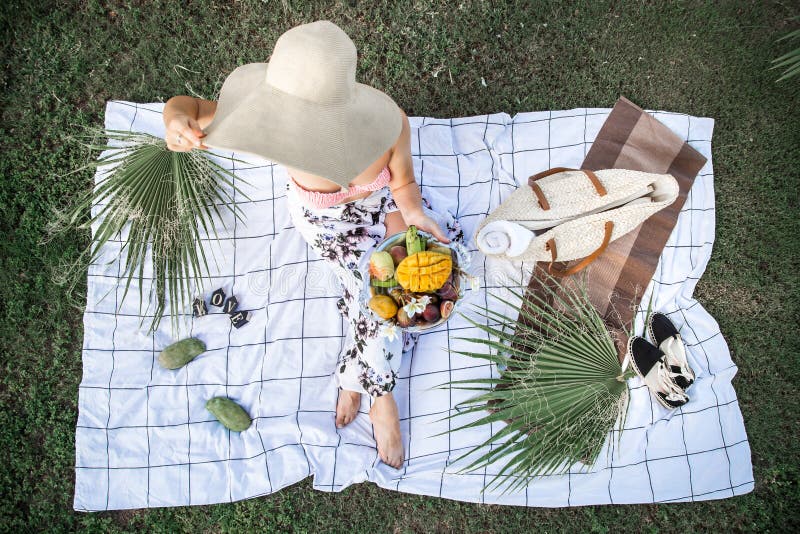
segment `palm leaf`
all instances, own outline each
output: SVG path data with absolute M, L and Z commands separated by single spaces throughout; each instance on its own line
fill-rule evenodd
M 66 175 L 89 168 L 108 170 L 93 188 L 82 195 L 51 224 L 50 234 L 75 228 L 94 228 L 92 239 L 81 257 L 81 273 L 85 273 L 86 264 L 99 262 L 110 241 L 121 238 L 119 258 L 121 264 L 118 282 L 125 285 L 118 305 L 118 312 L 133 285 L 139 288 L 140 327 L 149 311 L 153 315 L 147 333 L 153 332 L 169 310 L 173 334 L 179 330 L 179 315 L 188 308 L 191 284 L 201 291 L 210 271 L 202 234 L 218 240 L 217 223 L 226 229 L 224 212 L 243 222 L 243 214 L 233 198 L 249 199 L 235 182 L 247 183 L 205 155 L 204 151 L 174 152 L 168 149 L 163 139 L 146 133 L 90 127 L 72 137 L 91 151 L 90 161 Z M 145 265 L 152 262 L 152 283 L 145 289 Z M 218 264 L 215 252 L 211 247 L 212 258 Z M 94 156 L 94 151 L 103 151 L 99 157 Z M 104 137 L 108 142 L 97 142 Z M 243 160 L 229 158 L 245 164 Z
M 488 338 L 458 338 L 482 346 L 482 350 L 452 352 L 497 363 L 498 377 L 451 381 L 442 386 L 479 391 L 477 395 L 459 404 L 460 410 L 444 419 L 455 420 L 469 414 L 484 413 L 478 419 L 448 430 L 452 432 L 504 421 L 506 425 L 488 439 L 461 456 L 458 460 L 472 459 L 461 471 L 473 471 L 497 463 L 500 467 L 483 489 L 501 488 L 505 491 L 513 491 L 524 487 L 536 476 L 562 473 L 577 462 L 591 465 L 597 460 L 610 430 L 617 424 L 621 432 L 628 395 L 626 380 L 632 374 L 621 369 L 613 339 L 589 299 L 584 280 L 575 284 L 558 285 L 549 275 L 541 295 L 517 293 L 512 287 L 506 288 L 522 305 L 493 294 L 488 295 L 511 311 L 499 312 L 500 307 L 492 304 L 473 306 L 475 314 L 487 322 L 483 323 L 461 314 L 466 320 L 488 334 Z
M 774 65 L 769 69 L 783 69 L 782 76 L 775 81 L 779 82 L 788 79 L 800 73 L 800 46 L 775 59 L 770 62 Z M 800 29 L 796 29 L 776 41 L 779 42 L 785 40 L 797 40 L 800 36 Z

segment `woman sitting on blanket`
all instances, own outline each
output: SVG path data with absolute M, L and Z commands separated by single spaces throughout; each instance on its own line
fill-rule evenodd
M 225 79 L 218 102 L 177 95 L 166 103 L 163 114 L 168 147 L 178 152 L 211 147 L 254 154 L 283 165 L 288 169 L 287 202 L 292 222 L 313 250 L 328 261 L 340 280 L 343 295 L 338 304 L 340 313 L 348 320 L 347 338 L 334 373 L 339 386 L 335 423 L 340 428 L 355 420 L 364 391 L 375 399 L 369 412 L 381 460 L 394 468 L 400 468 L 404 460 L 397 405 L 392 394 L 404 345 L 408 348 L 414 340 L 407 333 L 403 339 L 382 336 L 377 323 L 363 314 L 358 302 L 366 276 L 369 253 L 388 235 L 403 231 L 412 224 L 445 242 L 464 238 L 452 214 L 437 215 L 422 195 L 414 177 L 410 146 L 410 125 L 406 115 L 387 94 L 355 81 L 356 47 L 342 29 L 327 20 L 291 28 L 278 39 L 269 63 L 252 63 L 238 67 Z

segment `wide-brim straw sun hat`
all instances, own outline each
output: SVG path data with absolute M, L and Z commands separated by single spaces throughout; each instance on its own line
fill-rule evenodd
M 302 171 L 329 179 L 346 189 L 349 183 L 395 144 L 402 128 L 402 112 L 393 99 L 383 92 L 355 80 L 357 51 L 353 42 L 341 28 L 329 21 L 317 21 L 292 28 L 280 36 L 276 43 L 269 62 L 244 64 L 235 69 L 226 79 L 221 89 L 214 118 L 206 128 L 203 142 L 207 147 L 252 154 Z

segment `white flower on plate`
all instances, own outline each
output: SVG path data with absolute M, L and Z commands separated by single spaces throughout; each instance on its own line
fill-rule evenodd
M 385 323 L 382 327 L 381 331 L 381 335 L 387 338 L 390 342 L 396 340 L 399 336 L 399 330 L 395 324 L 391 323 Z
M 409 303 L 403 306 L 403 309 L 408 315 L 410 317 L 417 313 L 422 313 L 431 300 L 429 296 L 426 295 L 418 299 L 412 297 Z

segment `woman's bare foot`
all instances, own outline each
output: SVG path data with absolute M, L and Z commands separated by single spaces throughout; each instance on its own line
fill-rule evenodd
M 388 393 L 375 399 L 369 414 L 373 425 L 379 455 L 384 463 L 396 469 L 402 468 L 404 458 L 404 453 L 400 429 L 398 408 L 392 394 Z
M 361 403 L 361 394 L 357 392 L 341 389 L 340 388 L 337 402 L 336 415 L 336 427 L 341 428 L 353 421 L 356 417 Z

